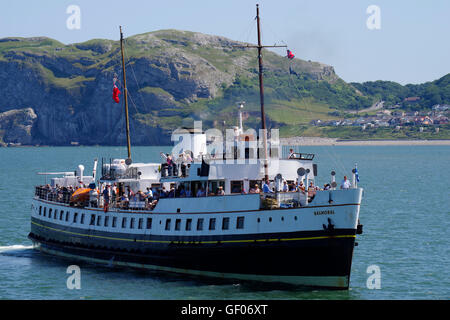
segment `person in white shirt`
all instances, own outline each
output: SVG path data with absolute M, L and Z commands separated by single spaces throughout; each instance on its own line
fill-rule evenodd
M 288 192 L 289 191 L 289 187 L 286 180 L 284 180 L 283 183 L 282 191 L 284 192 Z
M 344 179 L 341 184 L 340 189 L 349 189 L 351 186 L 350 182 L 347 178 L 347 176 L 344 176 Z
M 295 158 L 294 154 L 293 149 L 290 149 L 288 159 L 292 159 Z

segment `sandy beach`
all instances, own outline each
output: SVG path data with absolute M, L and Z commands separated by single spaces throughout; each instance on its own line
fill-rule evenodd
M 306 137 L 291 137 L 289 138 L 280 138 L 280 143 L 283 145 L 292 145 L 315 146 L 325 146 L 329 145 L 344 146 L 352 146 L 350 145 L 359 146 L 368 146 L 372 145 L 376 146 L 389 145 L 450 145 L 450 140 L 342 140 L 335 138 Z

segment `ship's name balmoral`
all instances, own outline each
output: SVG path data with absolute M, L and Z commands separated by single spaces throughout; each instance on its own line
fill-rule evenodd
M 181 314 L 186 315 L 207 315 L 211 318 L 213 316 L 215 309 L 215 307 L 213 307 L 191 306 L 189 303 L 187 307 L 182 307 Z
M 314 215 L 322 215 L 333 214 L 335 213 L 334 210 L 324 210 L 322 211 L 314 211 Z

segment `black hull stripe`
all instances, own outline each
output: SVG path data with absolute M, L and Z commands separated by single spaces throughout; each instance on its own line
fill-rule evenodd
M 229 248 L 225 246 L 217 247 L 200 247 L 172 248 L 161 251 L 139 252 L 133 252 L 108 249 L 79 247 L 75 245 L 69 245 L 38 239 L 30 233 L 29 238 L 35 243 L 39 243 L 41 247 L 45 247 L 55 251 L 81 257 L 125 264 L 134 264 L 138 267 L 157 266 L 161 268 L 172 268 L 230 274 L 240 274 L 268 276 L 334 277 L 345 277 L 350 275 L 353 247 L 353 241 L 349 239 L 335 239 L 328 243 L 324 243 L 320 246 L 297 246 L 295 242 L 280 243 L 273 246 L 269 244 L 262 246 L 244 246 Z

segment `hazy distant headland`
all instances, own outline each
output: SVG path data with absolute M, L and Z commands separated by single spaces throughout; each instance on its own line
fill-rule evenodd
M 0 145 L 124 145 L 126 141 L 123 106 L 112 101 L 113 77 L 122 78 L 119 41 L 96 39 L 81 43 L 66 45 L 47 37 L 25 38 L 0 38 L 0 93 L 2 97 L 0 104 Z M 191 126 L 194 120 L 202 120 L 204 128 L 222 129 L 237 125 L 237 101 L 245 101 L 244 126 L 259 129 L 260 119 L 256 53 L 254 49 L 233 47 L 243 43 L 218 36 L 175 30 L 159 30 L 126 38 L 125 46 L 131 137 L 133 145 L 169 145 L 171 131 L 181 126 Z M 334 139 L 369 140 L 389 139 L 406 140 L 437 140 L 450 139 L 450 128 L 448 123 L 450 99 L 450 74 L 425 84 L 403 86 L 395 82 L 381 81 L 358 83 L 346 83 L 335 72 L 333 67 L 322 63 L 297 59 L 291 60 L 269 51 L 264 51 L 264 69 L 266 120 L 269 128 L 279 128 L 281 137 L 309 136 Z

